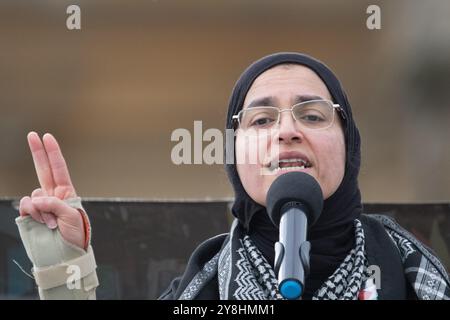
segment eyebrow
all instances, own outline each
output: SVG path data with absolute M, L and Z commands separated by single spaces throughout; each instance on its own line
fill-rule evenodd
M 250 102 L 245 108 L 250 108 L 258 106 L 276 106 L 276 101 L 279 100 L 275 97 L 273 96 L 268 96 L 266 97 L 258 98 Z M 296 95 L 294 99 L 294 100 L 293 104 L 297 104 L 302 102 L 314 100 L 325 100 L 323 97 L 315 95 Z

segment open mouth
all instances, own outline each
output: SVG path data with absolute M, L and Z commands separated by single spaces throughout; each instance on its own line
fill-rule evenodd
M 302 170 L 307 169 L 312 167 L 312 164 L 306 156 L 298 152 L 285 152 L 280 154 L 278 157 L 269 162 L 266 167 L 272 174 L 276 174 L 280 171 L 298 170 Z

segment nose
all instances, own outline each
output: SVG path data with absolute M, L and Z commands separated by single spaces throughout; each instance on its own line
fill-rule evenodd
M 291 112 L 281 112 L 280 117 L 280 121 L 278 127 L 278 141 L 280 144 L 283 143 L 289 144 L 290 143 L 298 143 L 302 141 L 303 137 L 302 133 L 299 129 L 298 123 L 296 121 L 293 117 Z

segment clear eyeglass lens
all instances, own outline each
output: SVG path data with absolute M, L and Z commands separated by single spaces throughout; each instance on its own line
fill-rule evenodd
M 273 107 L 253 107 L 242 112 L 240 122 L 242 127 L 245 129 L 253 128 L 254 129 L 270 128 L 277 122 L 278 116 L 278 109 Z
M 333 107 L 329 102 L 325 101 L 312 101 L 306 103 L 300 104 L 293 107 L 294 118 L 306 127 L 313 129 L 319 129 L 328 127 L 332 124 L 334 112 Z
M 328 101 L 311 101 L 310 102 L 306 102 L 293 106 L 293 112 L 294 118 L 304 126 L 313 129 L 319 129 L 328 127 L 332 124 L 334 112 L 333 107 Z M 241 112 L 239 120 L 240 124 L 243 129 L 267 129 L 273 127 L 277 122 L 279 114 L 279 109 L 274 107 L 252 107 L 254 108 L 247 109 Z

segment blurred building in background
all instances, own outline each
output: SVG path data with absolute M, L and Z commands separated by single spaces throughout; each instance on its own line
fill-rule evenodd
M 0 5 L 0 110 L 0 195 L 15 196 L 28 194 L 38 185 L 26 140 L 27 131 L 51 132 L 59 139 L 76 187 L 81 195 L 99 197 L 176 198 L 220 198 L 233 196 L 222 165 L 173 165 L 169 153 L 176 143 L 169 140 L 175 128 L 193 129 L 194 120 L 203 120 L 203 129 L 216 128 L 223 130 L 229 94 L 240 73 L 254 60 L 275 51 L 296 51 L 308 53 L 322 60 L 334 70 L 347 90 L 362 137 L 362 164 L 360 182 L 364 201 L 415 201 L 446 200 L 450 199 L 450 103 L 448 85 L 450 81 L 450 3 L 444 0 L 427 3 L 418 0 L 376 1 L 381 10 L 381 30 L 369 30 L 366 26 L 368 1 L 208 1 L 204 0 L 184 1 L 75 1 L 81 8 L 81 30 L 69 31 L 66 27 L 66 9 L 73 1 L 29 1 L 3 0 Z

